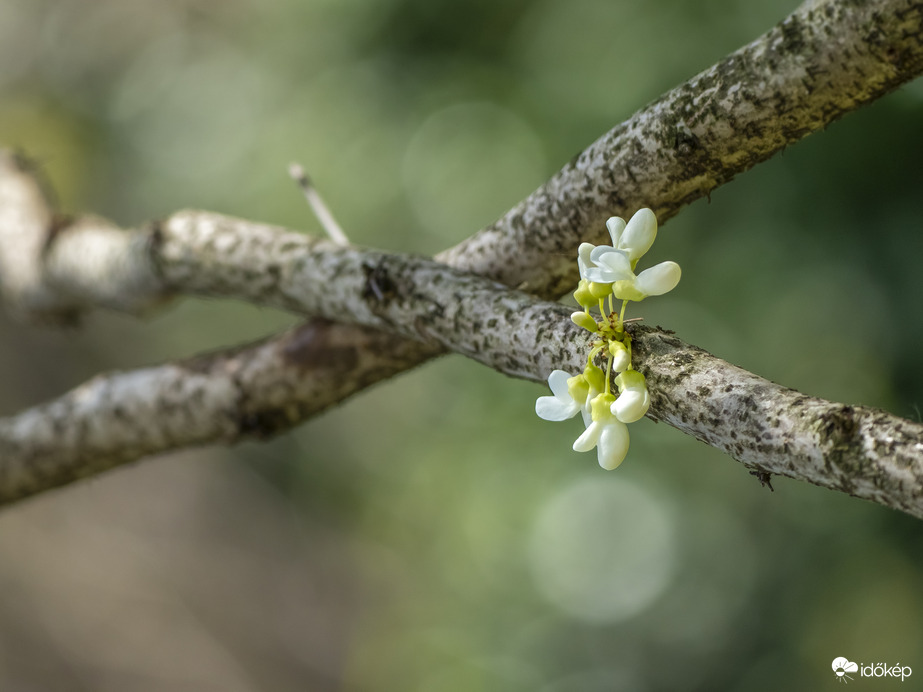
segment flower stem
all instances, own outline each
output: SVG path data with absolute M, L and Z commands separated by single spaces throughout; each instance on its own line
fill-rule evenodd
M 627 305 L 629 301 L 627 300 L 623 300 L 619 317 L 618 324 L 618 329 L 621 331 L 624 327 L 624 316 Z
M 593 361 L 595 357 L 605 346 L 605 342 L 604 342 L 592 349 L 589 354 L 587 360 L 587 366 L 592 365 Z

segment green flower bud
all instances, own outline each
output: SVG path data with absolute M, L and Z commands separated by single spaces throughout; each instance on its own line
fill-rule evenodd
M 597 306 L 598 300 L 592 294 L 589 289 L 589 282 L 583 278 L 579 283 L 578 286 L 573 295 L 578 304 L 586 309 L 587 309 Z
M 575 312 L 571 315 L 571 319 L 576 325 L 594 333 L 598 332 L 599 326 L 594 318 L 588 312 Z
M 597 391 L 605 391 L 605 374 L 603 370 L 593 364 L 588 364 L 583 373 L 590 387 Z

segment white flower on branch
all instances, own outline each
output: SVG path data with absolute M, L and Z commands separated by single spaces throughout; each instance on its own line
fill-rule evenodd
M 548 378 L 548 383 L 554 396 L 539 397 L 536 401 L 535 407 L 536 413 L 540 418 L 550 421 L 561 421 L 569 419 L 586 407 L 589 388 L 584 375 L 572 376 L 564 370 L 554 370 Z
M 623 300 L 640 301 L 647 297 L 665 294 L 675 288 L 681 277 L 680 265 L 672 261 L 665 261 L 635 275 L 632 269 L 632 263 L 627 252 L 606 246 L 598 246 L 591 252 L 590 259 L 594 266 L 587 268 L 586 277 L 593 283 L 613 284 L 612 291 L 616 298 Z
M 644 376 L 635 370 L 626 370 L 616 378 L 615 383 L 619 388 L 620 394 L 611 406 L 611 413 L 624 423 L 631 423 L 641 419 L 647 412 L 650 406 L 650 397 Z
M 618 467 L 626 457 L 629 445 L 629 435 L 627 425 L 612 414 L 611 408 L 616 398 L 612 394 L 600 393 L 591 402 L 589 416 L 590 420 L 584 433 L 579 436 L 573 445 L 574 451 L 581 452 L 589 451 L 596 447 L 599 465 L 605 470 L 612 470 Z
M 636 275 L 634 271 L 639 259 L 651 248 L 657 233 L 657 220 L 652 210 L 644 207 L 634 214 L 628 223 L 619 217 L 610 217 L 606 223 L 613 244 L 596 246 L 583 242 L 578 249 L 578 266 L 581 278 L 585 282 L 592 298 L 598 300 L 610 294 L 621 300 L 639 301 L 649 296 L 661 295 L 670 291 L 678 284 L 681 274 L 680 265 L 671 261 L 663 262 Z M 583 301 L 578 300 L 581 304 L 590 303 L 590 297 Z

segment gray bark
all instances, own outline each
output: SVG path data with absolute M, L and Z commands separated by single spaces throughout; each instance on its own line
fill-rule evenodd
M 442 262 L 339 246 L 273 227 L 202 212 L 181 212 L 138 232 L 122 232 L 104 220 L 87 217 L 68 223 L 54 218 L 32 175 L 10 156 L 0 158 L 0 291 L 16 314 L 42 320 L 67 321 L 92 308 L 107 307 L 141 314 L 173 295 L 187 293 L 230 296 L 324 317 L 263 343 L 144 370 L 101 376 L 57 400 L 0 421 L 0 502 L 8 502 L 153 453 L 194 445 L 271 434 L 292 426 L 369 385 L 450 349 L 513 376 L 543 381 L 553 368 L 581 370 L 588 336 L 569 322 L 566 309 L 506 287 L 515 286 L 541 298 L 555 297 L 576 283 L 574 258 L 579 241 L 602 242 L 605 218 L 650 205 L 662 222 L 695 199 L 834 119 L 884 94 L 923 71 L 920 1 L 808 2 L 773 30 L 653 103 L 597 141 L 546 184 L 492 226 L 436 258 Z M 634 327 L 636 367 L 648 376 L 652 395 L 651 417 L 681 429 L 751 467 L 815 483 L 923 516 L 923 431 L 920 426 L 879 411 L 813 399 L 763 380 L 660 331 Z

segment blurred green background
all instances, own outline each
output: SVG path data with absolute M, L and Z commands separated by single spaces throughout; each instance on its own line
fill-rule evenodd
M 385 383 L 272 443 L 194 450 L 150 460 L 10 508 L 0 515 L 0 690 L 540 691 L 811 690 L 833 688 L 832 659 L 903 664 L 915 669 L 901 690 L 923 689 L 923 524 L 906 516 L 805 484 L 776 478 L 772 494 L 727 457 L 665 426 L 638 422 L 627 462 L 612 474 L 570 449 L 579 423 L 546 424 L 532 410 L 544 387 L 505 378 L 452 356 Z M 360 244 L 430 254 L 459 241 L 502 214 L 598 136 L 658 95 L 756 37 L 793 9 L 796 2 L 572 0 L 277 0 L 0 0 L 0 143 L 20 147 L 43 163 L 67 212 L 96 211 L 128 226 L 184 208 L 202 208 L 320 232 L 285 170 L 292 159 L 305 164 L 351 239 Z M 919 421 L 923 387 L 920 259 L 923 255 L 923 84 L 917 82 L 811 137 L 687 209 L 664 227 L 650 261 L 677 260 L 685 272 L 678 290 L 631 312 L 774 381 L 835 401 L 876 406 Z M 0 313 L 0 414 L 7 415 L 55 396 L 100 371 L 139 366 L 268 335 L 294 322 L 290 316 L 233 303 L 190 300 L 145 323 L 99 314 L 78 331 L 54 331 L 16 324 Z

